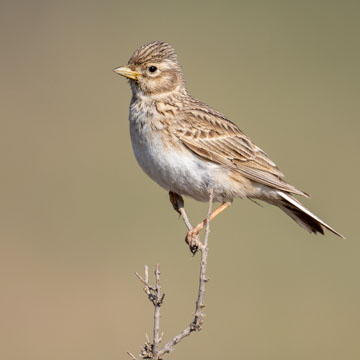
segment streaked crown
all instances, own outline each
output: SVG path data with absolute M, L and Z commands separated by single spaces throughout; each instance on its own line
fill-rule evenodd
M 169 44 L 165 42 L 161 41 L 154 41 L 144 45 L 137 49 L 131 57 L 128 64 L 138 65 L 146 63 L 159 63 L 165 60 L 169 60 L 177 63 L 177 57 L 174 48 Z

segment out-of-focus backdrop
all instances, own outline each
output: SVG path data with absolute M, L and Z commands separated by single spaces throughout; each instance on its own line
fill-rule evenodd
M 209 281 L 206 296 L 206 319 L 203 331 L 184 340 L 170 357 L 175 360 L 187 358 L 212 359 L 360 359 L 359 175 L 360 6 L 358 1 L 178 1 L 5 1 L 0 5 L 1 71 L 0 145 L 1 169 L 0 234 L 1 238 L 0 358 L 13 360 L 82 359 L 126 359 L 126 350 L 137 354 L 146 332 L 151 334 L 153 310 L 134 274 L 147 264 L 152 268 L 160 262 L 166 300 L 162 310 L 162 328 L 165 342 L 191 321 L 197 290 L 199 257 L 192 258 L 184 243 L 185 227 L 171 207 L 166 193 L 142 173 L 133 156 L 128 131 L 129 86 L 125 80 L 112 72 L 113 68 L 126 63 L 134 50 L 151 40 L 165 40 L 174 45 L 184 70 L 190 92 L 230 118 L 276 161 L 288 181 L 314 196 L 303 203 L 348 238 L 344 241 L 327 232 L 325 236 L 311 236 L 278 210 L 269 206 L 262 208 L 248 201 L 238 201 L 212 224 L 209 257 Z M 193 223 L 200 221 L 206 214 L 207 205 L 187 200 L 186 205 Z

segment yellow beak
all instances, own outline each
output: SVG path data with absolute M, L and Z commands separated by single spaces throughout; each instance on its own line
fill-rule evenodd
M 134 71 L 129 68 L 124 66 L 125 67 L 119 67 L 113 70 L 116 73 L 121 75 L 125 77 L 133 80 L 137 80 L 138 78 L 141 74 L 135 71 Z

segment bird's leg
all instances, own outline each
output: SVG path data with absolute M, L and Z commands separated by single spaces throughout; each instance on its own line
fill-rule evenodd
M 197 226 L 190 230 L 188 232 L 185 240 L 190 247 L 190 249 L 193 253 L 191 246 L 193 242 L 194 237 L 196 238 L 207 223 L 207 219 L 206 218 L 201 222 L 197 225 Z M 211 213 L 210 217 L 210 221 L 212 220 L 231 205 L 231 201 L 226 201 L 228 202 L 223 202 L 220 206 Z
M 173 192 L 169 191 L 169 198 L 172 205 L 175 211 L 177 211 L 181 216 L 181 211 L 180 213 L 179 209 L 184 206 L 184 202 L 183 198 L 179 195 Z
M 170 191 L 169 194 L 170 202 L 172 203 L 174 210 L 178 212 L 181 216 L 182 217 L 185 224 L 189 232 L 193 228 L 188 218 L 184 208 L 184 201 L 182 197 L 182 196 L 179 195 Z
M 169 194 L 170 201 L 173 206 L 174 210 L 178 212 L 181 216 L 188 230 L 189 233 L 193 228 L 188 218 L 184 208 L 184 202 L 183 198 L 179 195 L 170 191 Z M 189 246 L 190 250 L 193 255 L 197 252 L 200 245 L 201 245 L 198 234 L 194 234 L 192 237 L 190 242 L 189 243 L 186 236 L 185 240 L 186 242 Z
M 173 206 L 174 210 L 178 212 L 182 217 L 187 228 L 188 228 L 188 232 L 185 238 L 185 240 L 189 247 L 192 254 L 195 255 L 201 243 L 199 239 L 199 232 L 203 229 L 207 222 L 206 218 L 195 227 L 193 228 L 188 218 L 184 208 L 184 202 L 183 198 L 179 195 L 170 191 L 169 194 L 170 201 Z M 210 217 L 210 221 L 212 220 L 223 211 L 231 205 L 230 201 L 224 202 L 216 209 L 211 213 Z

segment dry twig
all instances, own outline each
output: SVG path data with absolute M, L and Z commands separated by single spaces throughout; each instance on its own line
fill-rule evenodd
M 205 305 L 204 298 L 207 280 L 209 280 L 206 274 L 208 249 L 208 242 L 210 230 L 209 224 L 213 201 L 213 191 L 211 188 L 209 199 L 208 213 L 207 217 L 204 244 L 197 237 L 195 240 L 196 245 L 201 253 L 199 284 L 198 296 L 196 302 L 194 318 L 190 324 L 161 348 L 160 345 L 162 338 L 162 334 L 160 337 L 160 308 L 163 302 L 165 294 L 161 294 L 160 277 L 159 264 L 156 265 L 155 274 L 155 285 L 149 285 L 148 266 L 145 265 L 144 278 L 137 273 L 135 274 L 144 285 L 144 291 L 154 306 L 154 322 L 153 339 L 152 344 L 146 335 L 146 341 L 139 354 L 140 358 L 144 359 L 161 360 L 165 354 L 169 353 L 174 350 L 174 346 L 187 336 L 189 336 L 192 332 L 201 330 L 205 315 L 204 310 Z M 178 205 L 179 211 L 188 230 L 193 229 L 184 209 L 183 204 L 179 199 Z M 128 355 L 134 360 L 136 360 L 135 356 L 128 352 Z

